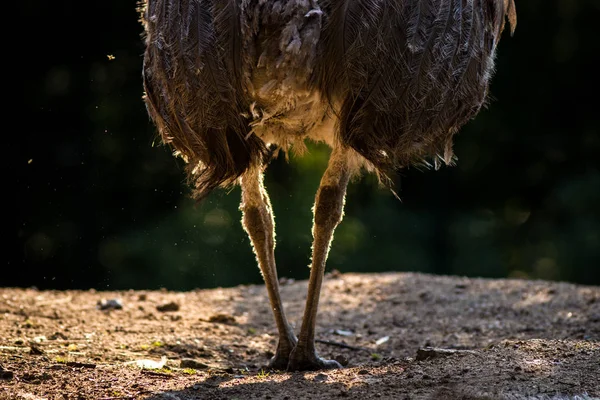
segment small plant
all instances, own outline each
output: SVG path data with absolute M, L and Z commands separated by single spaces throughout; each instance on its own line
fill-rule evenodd
M 255 328 L 249 327 L 247 330 L 248 334 L 253 335 L 257 333 L 255 332 L 257 332 Z
M 266 379 L 270 374 L 271 373 L 267 372 L 263 369 L 262 369 L 256 374 L 257 378 L 262 379 Z
M 371 356 L 371 360 L 376 361 L 378 361 L 382 359 L 382 356 L 378 353 L 372 353 Z
M 68 351 L 73 352 L 78 350 L 78 348 L 76 344 L 69 344 L 67 348 Z
M 158 340 L 155 341 L 151 343 L 152 347 L 160 347 L 164 346 L 164 343 Z
M 191 368 L 187 368 L 182 371 L 185 374 L 191 375 L 195 375 L 197 373 L 196 370 L 195 370 Z
M 55 362 L 60 363 L 67 363 L 67 359 L 64 357 L 58 356 L 55 358 Z

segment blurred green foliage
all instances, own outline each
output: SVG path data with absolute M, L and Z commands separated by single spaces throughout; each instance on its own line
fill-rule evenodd
M 240 225 L 239 188 L 217 191 L 201 204 L 194 204 L 187 196 L 182 165 L 170 155 L 170 150 L 155 143 L 156 135 L 142 103 L 141 67 L 142 41 L 134 2 L 109 2 L 84 11 L 79 4 L 41 3 L 22 12 L 44 36 L 47 46 L 18 46 L 12 57 L 22 61 L 20 87 L 16 105 L 27 112 L 9 146 L 8 175 L 15 183 L 16 210 L 10 232 L 8 266 L 0 278 L 0 286 L 12 285 L 51 288 L 158 288 L 187 289 L 261 282 L 248 240 Z M 600 9 L 596 0 L 518 1 L 519 25 L 514 39 L 505 34 L 500 46 L 490 105 L 455 138 L 458 167 L 434 171 L 400 170 L 396 183 L 402 202 L 378 186 L 374 176 L 365 176 L 349 188 L 345 220 L 337 230 L 328 265 L 343 272 L 409 271 L 476 276 L 538 278 L 600 284 L 600 142 L 597 95 L 590 87 L 600 53 L 596 22 Z M 330 150 L 312 144 L 306 157 L 276 158 L 268 170 L 266 184 L 272 199 L 277 224 L 277 259 L 280 275 L 300 279 L 307 277 L 311 242 L 311 205 Z

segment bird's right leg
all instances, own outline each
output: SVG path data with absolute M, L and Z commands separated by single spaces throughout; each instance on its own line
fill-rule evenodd
M 242 199 L 240 207 L 243 214 L 242 224 L 250 239 L 261 271 L 264 279 L 279 335 L 279 340 L 276 352 L 269 365 L 271 368 L 283 370 L 287 368 L 290 353 L 297 343 L 297 339 L 285 316 L 279 290 L 279 286 L 274 254 L 275 238 L 273 213 L 268 195 L 263 183 L 263 169 L 258 166 L 247 171 L 241 178 Z

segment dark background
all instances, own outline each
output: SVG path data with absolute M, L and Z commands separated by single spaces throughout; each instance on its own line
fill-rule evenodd
M 197 206 L 187 196 L 182 165 L 165 146 L 159 146 L 142 102 L 141 65 L 143 49 L 135 1 L 101 2 L 22 2 L 6 40 L 3 54 L 5 93 L 15 93 L 5 100 L 4 135 L 9 137 L 5 165 L 9 188 L 3 194 L 16 200 L 4 209 L 9 216 L 6 266 L 0 274 L 0 286 L 36 286 L 40 288 L 94 288 L 103 289 L 154 288 L 186 289 L 261 282 L 248 241 L 240 225 L 239 190 L 219 191 Z M 350 186 L 344 223 L 338 228 L 327 268 L 343 271 L 414 271 L 475 276 L 536 278 L 600 284 L 600 144 L 597 90 L 591 80 L 598 74 L 600 2 L 596 0 L 516 0 L 519 20 L 514 39 L 506 33 L 500 45 L 490 107 L 464 128 L 454 143 L 459 166 L 435 171 L 405 170 L 399 174 L 397 185 L 402 203 L 378 186 L 374 177 L 368 176 Z M 312 200 L 327 159 L 328 149 L 312 145 L 308 157 L 275 160 L 268 171 L 267 182 L 277 221 L 277 256 L 280 275 L 300 279 L 308 276 Z

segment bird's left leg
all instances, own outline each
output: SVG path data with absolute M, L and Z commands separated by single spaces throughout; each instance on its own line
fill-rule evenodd
M 249 236 L 261 271 L 264 279 L 279 335 L 279 339 L 276 352 L 269 365 L 271 368 L 283 370 L 287 367 L 290 353 L 297 341 L 293 331 L 286 318 L 283 308 L 282 300 L 279 291 L 278 276 L 276 268 L 274 251 L 275 243 L 274 221 L 272 209 L 268 195 L 263 183 L 263 167 L 255 167 L 247 171 L 241 178 L 242 200 L 240 207 L 243 214 L 242 224 Z
M 289 371 L 341 368 L 340 364 L 333 360 L 326 360 L 319 357 L 316 352 L 314 343 L 316 318 L 320 294 L 326 262 L 335 229 L 342 219 L 346 190 L 350 176 L 348 152 L 340 148 L 335 148 L 332 152 L 328 166 L 322 178 L 316 197 L 314 208 L 312 261 L 306 305 L 297 345 L 290 355 L 290 361 L 288 367 Z

